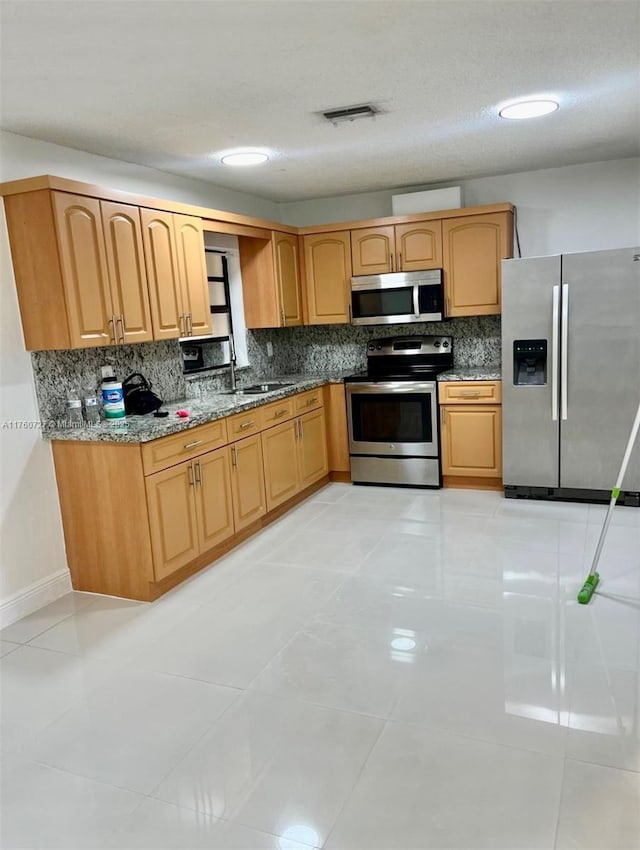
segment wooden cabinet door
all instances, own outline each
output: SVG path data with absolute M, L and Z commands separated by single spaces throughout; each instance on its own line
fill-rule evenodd
M 114 311 L 111 298 L 99 200 L 60 192 L 52 192 L 55 218 L 71 348 L 105 346 L 116 342 L 114 326 Z
M 327 474 L 328 470 L 328 462 L 325 417 L 323 409 L 319 409 L 299 417 L 298 462 L 300 489 L 303 489 Z
M 305 262 L 305 283 L 309 324 L 333 324 L 349 322 L 351 262 L 351 245 L 349 231 L 303 236 L 303 243 Z
M 145 481 L 154 565 L 155 580 L 159 581 L 184 566 L 197 557 L 200 552 L 194 494 L 194 474 L 192 462 L 186 462 L 146 477 Z
M 190 336 L 209 335 L 212 330 L 211 314 L 204 246 L 203 227 L 202 220 L 193 216 L 173 215 L 177 248 L 178 270 L 182 293 L 182 307 L 186 317 L 185 334 Z
M 466 405 L 446 406 L 441 409 L 442 472 L 446 476 L 502 477 L 501 407 L 496 405 Z
M 295 420 L 270 428 L 262 433 L 262 444 L 267 510 L 271 510 L 291 498 L 297 493 L 299 488 L 297 456 L 296 457 L 298 424 Z
M 297 326 L 303 324 L 302 303 L 300 285 L 300 272 L 298 250 L 298 236 L 279 232 L 273 232 L 272 239 L 274 258 L 274 268 L 280 300 L 280 309 L 281 325 L 286 326 Z
M 134 206 L 100 201 L 107 262 L 114 312 L 117 320 L 116 333 L 119 342 L 131 343 L 136 342 L 151 341 L 153 337 L 149 299 L 143 248 L 139 208 Z
M 395 244 L 397 255 L 397 269 L 405 271 L 435 269 L 442 268 L 442 222 L 438 220 L 399 225 L 395 225 Z
M 380 274 L 395 271 L 395 238 L 393 225 L 385 227 L 368 228 L 351 231 L 352 267 L 354 276 Z
M 235 530 L 238 531 L 254 522 L 266 513 L 266 506 L 263 463 L 261 440 L 261 434 L 253 436 L 237 442 L 231 445 L 233 506 Z
M 447 316 L 457 316 L 499 314 L 501 310 L 501 260 L 512 256 L 512 215 L 508 213 L 497 213 L 448 219 L 443 222 L 443 259 L 445 279 L 445 294 L 447 302 Z
M 231 486 L 230 448 L 226 446 L 199 456 L 193 463 L 195 483 L 195 499 L 198 535 L 200 551 L 204 552 L 223 542 L 234 534 L 233 504 Z
M 154 340 L 180 337 L 183 333 L 183 316 L 182 293 L 179 276 L 173 214 L 144 208 L 140 210 L 145 260 L 147 274 Z

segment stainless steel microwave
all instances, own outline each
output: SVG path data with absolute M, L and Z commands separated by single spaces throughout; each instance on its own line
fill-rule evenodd
M 351 320 L 354 325 L 403 324 L 415 322 L 440 321 L 446 318 L 442 269 L 391 273 L 377 275 L 351 277 Z

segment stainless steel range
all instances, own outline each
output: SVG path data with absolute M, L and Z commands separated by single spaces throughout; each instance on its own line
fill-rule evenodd
M 367 372 L 345 378 L 352 482 L 356 483 L 379 484 L 421 487 L 441 487 L 438 417 L 437 375 L 453 367 L 453 341 L 449 336 L 405 336 L 370 340 L 367 346 Z

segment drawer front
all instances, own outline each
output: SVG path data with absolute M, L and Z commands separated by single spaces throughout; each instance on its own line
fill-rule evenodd
M 227 419 L 228 435 L 229 443 L 260 432 L 262 428 L 262 412 L 261 408 L 254 408 L 243 413 L 232 416 Z
M 300 394 L 293 397 L 294 399 L 295 412 L 296 414 L 305 412 L 323 406 L 323 391 L 321 386 L 317 388 Z
M 216 421 L 146 443 L 142 445 L 142 454 L 144 474 L 149 475 L 174 465 L 182 461 L 191 459 L 203 453 L 227 444 L 227 419 L 221 419 Z
M 295 416 L 294 397 L 289 397 L 276 402 L 265 405 L 260 408 L 263 428 L 268 428 L 279 423 L 287 421 Z
M 461 381 L 457 382 L 439 382 L 439 400 L 441 405 L 448 404 L 471 404 L 478 403 L 501 404 L 501 381 L 496 381 Z

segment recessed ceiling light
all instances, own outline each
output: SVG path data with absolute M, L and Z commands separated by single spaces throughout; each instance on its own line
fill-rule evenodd
M 551 113 L 555 111 L 559 108 L 559 103 L 553 99 L 546 98 L 542 99 L 530 99 L 513 102 L 504 106 L 498 111 L 501 118 L 518 120 L 543 116 Z
M 236 151 L 227 153 L 221 156 L 221 162 L 226 165 L 231 166 L 252 166 L 265 163 L 269 158 L 268 154 L 263 151 L 247 150 L 242 151 Z

